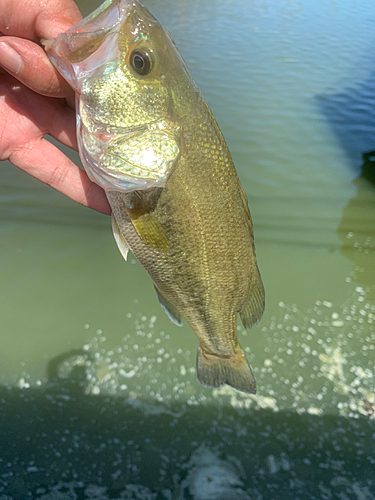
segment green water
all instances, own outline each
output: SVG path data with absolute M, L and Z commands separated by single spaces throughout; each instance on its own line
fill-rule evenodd
M 375 156 L 362 157 L 375 149 L 375 4 L 369 0 L 318 1 L 226 0 L 144 0 L 152 12 L 169 29 L 221 127 L 231 151 L 252 212 L 258 260 L 266 291 L 266 310 L 260 325 L 246 333 L 240 324 L 237 332 L 257 378 L 258 396 L 248 396 L 226 387 L 210 391 L 197 382 L 195 368 L 197 338 L 185 324 L 181 329 L 172 324 L 160 308 L 149 276 L 132 257 L 125 264 L 113 240 L 109 218 L 81 207 L 4 162 L 0 189 L 1 315 L 0 342 L 0 499 L 176 499 L 180 500 L 269 499 L 375 499 L 374 405 L 375 317 Z M 80 2 L 84 14 L 92 10 L 99 2 Z

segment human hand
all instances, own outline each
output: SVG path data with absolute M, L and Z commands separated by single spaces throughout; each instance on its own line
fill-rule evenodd
M 85 172 L 79 168 L 57 148 L 44 138 L 47 133 L 63 144 L 77 150 L 75 131 L 74 92 L 50 62 L 43 49 L 39 44 L 40 38 L 55 38 L 59 32 L 65 31 L 82 18 L 73 0 L 50 0 L 46 3 L 39 0 L 0 0 L 0 64 L 4 69 L 0 69 L 0 160 L 9 160 L 16 166 L 56 189 L 77 202 L 106 214 L 111 212 L 104 190 L 90 180 Z

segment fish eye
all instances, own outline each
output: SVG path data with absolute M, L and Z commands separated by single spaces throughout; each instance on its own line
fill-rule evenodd
M 147 51 L 141 49 L 137 49 L 131 53 L 129 61 L 131 66 L 134 71 L 140 75 L 145 75 L 149 74 L 152 68 L 152 59 L 150 55 Z

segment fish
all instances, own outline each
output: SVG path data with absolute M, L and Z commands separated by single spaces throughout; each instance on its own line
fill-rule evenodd
M 226 384 L 246 393 L 256 393 L 256 383 L 251 368 L 237 339 L 237 317 L 238 313 L 245 328 L 251 328 L 258 323 L 264 311 L 265 293 L 256 258 L 252 221 L 245 192 L 242 187 L 225 140 L 209 107 L 188 69 L 170 34 L 138 0 L 107 0 L 96 10 L 67 31 L 50 40 L 43 41 L 47 54 L 52 62 L 76 92 L 77 135 L 80 156 L 88 177 L 105 189 L 112 211 L 112 226 L 115 239 L 121 253 L 126 260 L 129 249 L 150 275 L 162 308 L 176 325 L 187 322 L 198 337 L 196 370 L 199 381 L 206 387 L 218 387 Z

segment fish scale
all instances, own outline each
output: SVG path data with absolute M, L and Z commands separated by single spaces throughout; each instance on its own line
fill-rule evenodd
M 264 291 L 256 260 L 252 224 L 246 196 L 241 186 L 230 154 L 218 125 L 169 34 L 147 10 L 135 0 L 107 0 L 101 7 L 68 31 L 45 43 L 46 50 L 54 64 L 77 92 L 77 133 L 80 155 L 89 177 L 105 189 L 113 212 L 112 223 L 116 241 L 125 259 L 129 249 L 150 274 L 163 309 L 178 326 L 185 319 L 198 337 L 197 374 L 202 384 L 211 387 L 228 384 L 242 391 L 254 393 L 257 385 L 237 338 L 236 328 L 238 312 L 246 328 L 250 328 L 259 321 L 264 309 Z

